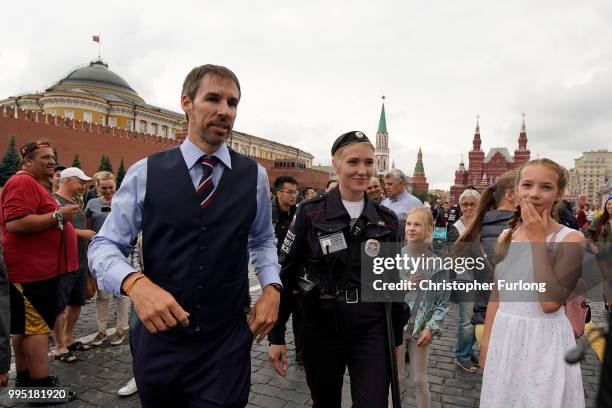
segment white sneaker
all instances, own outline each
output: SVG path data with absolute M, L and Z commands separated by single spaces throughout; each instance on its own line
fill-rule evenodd
M 111 338 L 111 345 L 115 346 L 116 345 L 120 345 L 123 341 L 125 337 L 125 334 L 123 330 L 117 330 L 113 336 Z
M 95 337 L 88 343 L 94 346 L 99 346 L 106 340 L 107 336 L 106 331 L 100 331 L 102 332 L 98 332 Z
M 116 393 L 120 396 L 129 396 L 137 392 L 137 387 L 134 376 L 132 377 L 124 387 L 120 388 Z

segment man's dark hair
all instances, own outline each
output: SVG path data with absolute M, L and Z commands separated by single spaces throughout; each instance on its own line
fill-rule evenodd
M 306 195 L 305 194 L 308 190 L 312 190 L 316 192 L 318 191 L 315 188 L 311 187 L 305 187 L 302 191 L 302 195 Z
M 331 183 L 338 183 L 338 181 L 334 180 L 329 180 L 326 184 L 326 189 L 328 188 Z
M 20 167 L 24 165 L 26 159 L 33 159 L 35 156 L 38 149 L 42 147 L 52 147 L 48 141 L 44 140 L 40 140 L 36 141 L 30 141 L 25 144 L 21 147 L 20 152 L 22 158 Z
M 241 91 L 238 79 L 234 73 L 229 69 L 223 66 L 210 64 L 206 64 L 201 66 L 193 68 L 187 75 L 184 81 L 182 91 L 182 95 L 187 95 L 191 101 L 193 101 L 199 87 L 201 79 L 206 75 L 210 74 L 224 79 L 231 80 L 236 84 L 239 92 L 239 96 L 241 96 Z
M 282 175 L 277 178 L 274 183 L 274 187 L 275 191 L 278 191 L 283 188 L 284 183 L 286 183 L 293 184 L 297 186 L 298 184 L 297 180 L 294 177 L 286 175 Z

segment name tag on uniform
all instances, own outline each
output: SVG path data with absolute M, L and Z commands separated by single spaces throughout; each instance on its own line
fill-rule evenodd
M 319 240 L 322 250 L 324 254 L 330 253 L 334 253 L 348 248 L 344 235 L 341 231 L 336 233 L 320 237 L 319 236 Z

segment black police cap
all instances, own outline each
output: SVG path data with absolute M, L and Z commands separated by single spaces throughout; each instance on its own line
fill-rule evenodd
M 366 142 L 371 143 L 367 136 L 363 132 L 359 131 L 353 131 L 345 133 L 336 139 L 332 146 L 331 151 L 332 157 L 336 151 L 342 147 L 352 144 L 357 143 Z

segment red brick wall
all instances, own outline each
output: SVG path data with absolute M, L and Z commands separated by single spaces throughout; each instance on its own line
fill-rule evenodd
M 48 140 L 57 150 L 60 163 L 67 166 L 71 164 L 75 155 L 78 154 L 82 169 L 89 175 L 93 174 L 99 167 L 102 154 L 110 157 L 114 172 L 118 170 L 122 156 L 126 167 L 149 155 L 170 148 L 177 144 L 174 140 L 152 135 L 75 120 L 68 119 L 38 112 L 25 111 L 18 108 L 3 106 L 0 109 L 0 154 L 4 154 L 11 138 L 15 136 L 17 149 L 27 142 L 33 140 Z
M 12 137 L 15 136 L 17 149 L 27 142 L 33 140 L 48 140 L 57 150 L 60 163 L 67 166 L 71 164 L 75 155 L 78 154 L 81 165 L 86 174 L 91 175 L 98 169 L 102 155 L 106 155 L 110 158 L 115 174 L 119 167 L 121 158 L 123 157 L 126 169 L 137 161 L 154 153 L 168 149 L 178 144 L 175 140 L 138 132 L 68 119 L 38 112 L 27 111 L 0 105 L 0 155 L 4 154 Z M 274 168 L 274 160 L 250 157 L 266 167 L 271 185 L 279 175 L 289 175 L 295 177 L 302 186 L 310 186 L 323 190 L 329 178 L 329 173 L 309 168 Z

